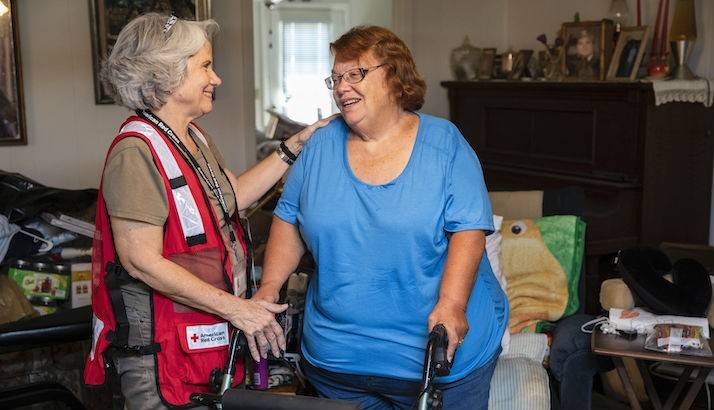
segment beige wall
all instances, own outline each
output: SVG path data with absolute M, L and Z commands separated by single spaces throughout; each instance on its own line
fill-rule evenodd
M 0 169 L 19 172 L 48 185 L 66 188 L 96 187 L 107 147 L 128 111 L 113 105 L 95 105 L 93 91 L 89 8 L 87 0 L 17 0 L 24 82 L 28 146 L 0 147 Z M 237 170 L 245 168 L 253 156 L 255 144 L 252 131 L 252 104 L 242 105 L 242 95 L 248 90 L 252 93 L 252 70 L 243 73 L 243 58 L 252 55 L 251 31 L 252 23 L 251 18 L 242 18 L 241 8 L 251 1 L 212 0 L 214 15 L 222 29 L 216 41 L 215 52 L 216 66 L 225 81 L 217 93 L 215 111 L 199 122 L 207 128 L 222 149 L 230 168 Z
M 462 43 L 465 34 L 470 37 L 472 44 L 481 47 L 497 47 L 500 52 L 509 47 L 516 49 L 526 48 L 538 50 L 540 46 L 535 37 L 544 32 L 552 42 L 562 22 L 571 21 L 575 12 L 579 12 L 582 20 L 599 20 L 606 15 L 611 0 L 411 0 L 413 6 L 408 16 L 409 21 L 398 26 L 405 33 L 418 67 L 427 82 L 427 96 L 423 111 L 448 118 L 448 104 L 446 92 L 439 83 L 452 78 L 448 64 L 450 51 Z M 695 0 L 698 36 L 690 61 L 690 66 L 697 75 L 714 79 L 714 0 Z M 642 0 L 642 23 L 653 26 L 656 15 L 657 0 Z M 631 13 L 630 24 L 635 25 L 635 0 L 628 0 Z M 714 222 L 710 227 L 709 243 L 714 245 Z M 405 8 L 410 0 L 399 0 L 395 5 Z M 676 0 L 671 0 L 669 17 L 672 18 Z M 714 197 L 713 193 L 710 221 L 714 221 Z
M 107 145 L 111 139 L 111 131 L 119 125 L 117 121 L 124 115 L 122 109 L 114 106 L 94 106 L 88 2 L 79 0 L 50 1 L 26 0 L 17 3 L 25 98 L 26 125 L 28 136 L 28 146 L 0 147 L 0 169 L 20 172 L 40 182 L 61 187 L 74 188 L 96 186 L 98 182 L 97 174 Z
M 96 187 L 107 146 L 127 112 L 113 105 L 94 105 L 88 0 L 17 0 L 22 53 L 28 140 L 28 146 L 0 147 L 0 169 L 19 172 L 48 185 L 66 188 Z M 394 29 L 404 35 L 412 49 L 417 65 L 427 80 L 428 88 L 425 112 L 448 117 L 446 94 L 438 82 L 451 78 L 448 65 L 449 51 L 459 45 L 466 34 L 478 46 L 525 48 L 539 48 L 535 36 L 544 32 L 552 39 L 562 22 L 570 19 L 577 10 L 583 20 L 603 18 L 610 0 L 394 0 Z M 215 44 L 216 67 L 225 82 L 218 91 L 214 112 L 199 122 L 211 132 L 233 171 L 240 171 L 252 164 L 255 150 L 253 123 L 252 23 L 249 0 L 212 0 L 214 16 L 223 28 Z M 699 36 L 691 61 L 696 74 L 714 79 L 714 0 L 696 0 Z M 656 0 L 642 0 L 645 21 L 654 21 Z M 367 8 L 358 12 L 363 14 L 357 21 L 362 20 L 380 24 L 388 15 L 372 15 Z M 709 242 L 714 243 L 714 228 Z
M 113 105 L 94 105 L 94 97 L 89 15 L 89 1 L 85 0 L 17 0 L 23 67 L 28 146 L 0 147 L 0 169 L 18 172 L 45 184 L 65 188 L 97 187 L 105 153 L 115 133 L 128 111 Z M 252 54 L 252 29 L 251 0 L 212 0 L 213 17 L 222 26 L 214 45 L 216 68 L 224 81 L 217 93 L 213 112 L 199 121 L 211 134 L 222 151 L 230 168 L 235 171 L 242 171 L 253 163 L 255 155 Z M 390 26 L 391 18 L 391 7 L 380 7 L 378 12 L 373 11 L 385 0 L 349 0 L 352 21 Z

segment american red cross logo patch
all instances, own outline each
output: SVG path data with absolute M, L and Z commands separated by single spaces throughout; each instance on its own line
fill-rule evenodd
M 221 347 L 229 345 L 228 336 L 229 336 L 227 322 L 208 325 L 200 325 L 186 326 L 185 331 L 185 340 L 189 350 Z

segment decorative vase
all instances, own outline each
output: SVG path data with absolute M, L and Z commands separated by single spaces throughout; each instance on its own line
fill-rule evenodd
M 542 68 L 540 60 L 542 57 L 539 56 L 543 55 L 539 52 L 532 56 L 528 61 L 526 65 L 526 70 L 530 78 L 536 79 L 543 76 L 542 72 Z
M 474 80 L 478 78 L 479 66 L 479 62 L 481 54 L 481 49 L 473 46 L 470 42 L 468 36 L 466 36 L 462 45 L 452 50 L 450 57 L 450 65 L 454 78 L 459 81 Z
M 559 50 L 552 50 L 554 51 L 549 51 L 544 54 L 545 56 L 543 71 L 544 78 L 549 81 L 562 81 L 564 77 L 564 74 L 561 62 L 560 54 L 561 54 Z
M 672 79 L 687 80 L 693 80 L 698 78 L 687 65 L 687 61 L 694 45 L 694 40 L 679 40 L 677 41 L 672 41 L 671 46 L 677 65 L 672 71 L 670 76 Z

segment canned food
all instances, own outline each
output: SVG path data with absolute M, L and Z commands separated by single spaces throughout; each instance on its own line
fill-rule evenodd
M 30 264 L 29 262 L 22 259 L 17 259 L 12 265 L 12 267 L 20 269 L 29 269 L 27 268 L 31 265 Z
M 42 262 L 35 262 L 32 266 L 33 270 L 37 272 L 50 272 L 50 265 L 46 263 Z
M 42 306 L 32 305 L 33 308 L 40 316 L 49 315 L 57 312 L 57 307 L 50 307 Z
M 63 275 L 70 275 L 71 271 L 70 268 L 71 267 L 66 264 L 57 264 L 53 265 L 53 270 L 57 273 Z
M 30 298 L 30 302 L 35 310 L 41 315 L 46 315 L 54 313 L 58 310 L 58 302 L 50 297 L 48 296 L 35 296 Z

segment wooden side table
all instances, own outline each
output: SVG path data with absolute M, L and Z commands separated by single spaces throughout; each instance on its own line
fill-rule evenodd
M 673 354 L 661 353 L 644 349 L 645 336 L 641 335 L 631 340 L 616 335 L 604 334 L 597 330 L 592 333 L 591 348 L 595 354 L 610 356 L 614 362 L 619 376 L 622 382 L 632 409 L 641 410 L 641 406 L 637 398 L 630 378 L 626 370 L 622 359 L 626 357 L 634 359 L 642 376 L 646 390 L 655 410 L 663 409 L 668 410 L 673 408 L 694 370 L 697 370 L 697 375 L 678 409 L 689 409 L 706 379 L 707 375 L 714 366 L 714 358 Z M 679 379 L 674 389 L 663 405 L 655 388 L 648 368 L 644 361 L 658 361 L 671 363 L 684 366 L 684 370 Z

